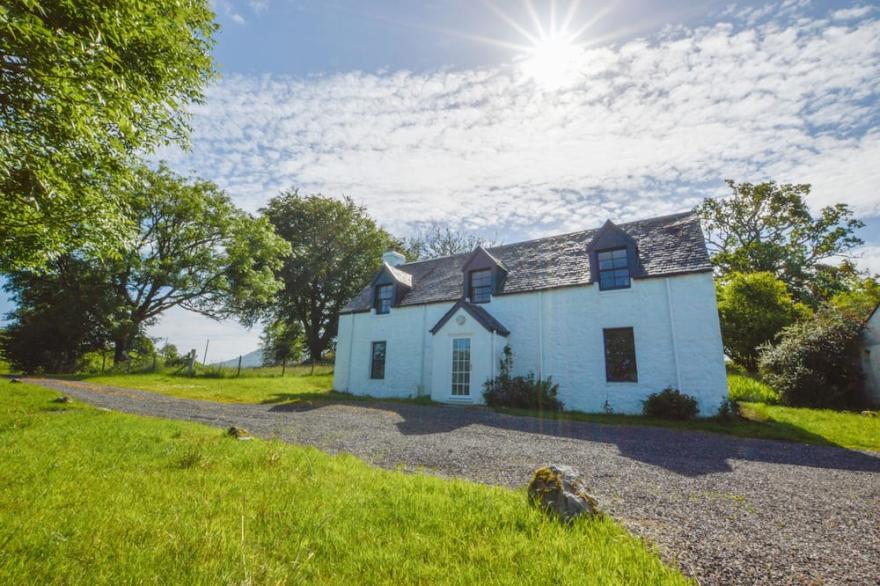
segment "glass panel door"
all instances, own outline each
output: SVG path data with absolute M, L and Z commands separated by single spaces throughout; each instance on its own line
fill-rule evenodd
M 453 396 L 470 396 L 470 338 L 453 338 L 452 365 L 452 386 L 451 391 Z

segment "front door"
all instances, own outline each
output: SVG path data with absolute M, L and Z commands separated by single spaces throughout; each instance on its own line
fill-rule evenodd
M 452 376 L 451 395 L 457 397 L 466 397 L 470 396 L 471 363 L 471 338 L 453 338 L 452 343 Z

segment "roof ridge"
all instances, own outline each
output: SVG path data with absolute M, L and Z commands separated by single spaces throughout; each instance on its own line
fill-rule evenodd
M 549 240 L 556 238 L 566 237 L 587 232 L 599 230 L 601 226 L 590 228 L 568 232 L 526 240 L 519 241 L 487 248 L 482 247 L 488 252 L 509 247 Z M 687 210 L 689 211 L 671 213 L 665 215 L 633 220 L 625 223 L 615 224 L 618 228 L 635 224 L 647 222 L 654 222 L 679 217 L 683 218 L 695 214 L 694 209 Z M 470 250 L 464 252 L 436 257 L 404 263 L 398 266 L 402 267 L 416 264 L 453 258 L 470 254 L 474 251 Z

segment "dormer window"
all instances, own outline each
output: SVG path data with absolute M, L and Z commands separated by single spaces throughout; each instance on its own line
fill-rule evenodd
M 470 271 L 469 276 L 469 286 L 468 297 L 472 303 L 486 303 L 490 301 L 492 290 L 492 271 L 489 269 L 478 270 Z
M 598 251 L 597 256 L 599 268 L 599 282 L 600 290 L 618 289 L 630 287 L 630 272 L 628 252 L 626 247 Z
M 380 285 L 376 287 L 375 294 L 375 308 L 376 314 L 388 314 L 393 304 L 394 292 L 394 285 Z

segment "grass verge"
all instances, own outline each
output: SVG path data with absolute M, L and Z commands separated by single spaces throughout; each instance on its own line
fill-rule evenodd
M 478 583 L 542 583 L 561 576 L 573 583 L 608 584 L 684 584 L 688 581 L 610 519 L 582 519 L 567 528 L 525 505 L 525 492 L 376 469 L 351 456 L 330 456 L 317 450 L 270 441 L 235 441 L 216 429 L 195 424 L 105 412 L 77 403 L 61 405 L 51 402 L 56 393 L 23 383 L 0 388 L 0 583 Z
M 321 373 L 310 375 L 307 370 L 287 372 L 285 377 L 275 376 L 243 376 L 239 378 L 216 378 L 208 376 L 189 377 L 184 375 L 164 374 L 117 374 L 88 376 L 82 379 L 91 383 L 155 392 L 161 394 L 199 400 L 208 400 L 227 403 L 283 403 L 317 399 L 344 398 L 353 398 L 349 395 L 332 392 L 332 373 Z

